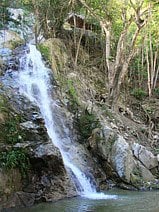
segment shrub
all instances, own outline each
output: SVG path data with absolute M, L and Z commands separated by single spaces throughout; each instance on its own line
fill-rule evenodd
M 28 156 L 27 156 L 26 152 L 22 149 L 21 148 L 19 149 L 11 149 L 11 150 L 0 153 L 0 164 L 1 168 L 3 168 L 7 170 L 10 169 L 14 168 L 18 168 L 23 177 L 25 177 L 27 174 L 28 169 L 30 165 Z
M 15 143 L 23 141 L 25 138 L 25 134 L 23 130 L 21 129 L 20 124 L 20 123 L 24 121 L 22 115 L 18 114 L 14 111 L 7 98 L 0 94 L 0 112 L 4 120 L 0 122 L 0 142 L 6 143 L 9 144 L 15 144 Z
M 134 89 L 131 93 L 135 98 L 139 100 L 143 100 L 147 95 L 146 91 L 142 90 L 144 89 L 138 88 L 136 89 Z
M 100 122 L 99 121 L 96 116 L 92 113 L 89 113 L 88 110 L 84 110 L 77 118 L 76 123 L 76 127 L 80 135 L 80 142 L 82 142 L 82 143 L 86 141 L 87 141 L 87 139 L 91 136 L 93 129 L 97 128 L 101 128 Z
M 20 117 L 16 116 L 12 117 L 10 115 L 3 126 L 3 132 L 0 132 L 0 135 L 3 134 L 2 137 L 4 137 L 6 143 L 10 144 L 14 144 L 23 140 L 25 136 L 20 127 Z
M 73 112 L 76 112 L 78 108 L 79 103 L 78 100 L 77 93 L 72 80 L 68 80 L 67 82 L 68 90 L 67 92 L 69 96 L 69 101 L 70 107 Z
M 38 49 L 41 53 L 43 57 L 46 61 L 50 61 L 50 52 L 49 48 L 43 45 L 44 44 L 39 44 L 37 47 Z

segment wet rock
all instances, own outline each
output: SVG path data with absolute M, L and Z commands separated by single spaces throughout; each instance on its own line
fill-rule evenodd
M 41 126 L 39 126 L 31 121 L 26 121 L 28 122 L 24 122 L 20 124 L 21 127 L 27 130 L 35 130 L 39 128 Z
M 17 168 L 17 171 L 13 170 L 7 171 L 5 172 L 0 170 L 0 195 L 1 193 L 0 203 L 4 208 L 15 207 L 24 207 L 32 205 L 37 202 L 48 201 L 52 201 L 60 199 L 67 197 L 75 196 L 76 194 L 75 186 L 71 181 L 65 169 L 61 155 L 59 151 L 53 144 L 48 136 L 47 131 L 44 125 L 44 121 L 41 116 L 38 108 L 26 98 L 17 93 L 12 89 L 4 86 L 4 90 L 0 90 L 0 98 L 3 92 L 4 93 L 3 98 L 5 105 L 7 113 L 4 114 L 2 109 L 1 113 L 0 129 L 2 129 L 1 123 L 6 121 L 6 117 L 9 115 L 15 117 L 19 117 L 20 124 L 18 129 L 22 130 L 22 138 L 15 143 L 8 146 L 4 145 L 6 141 L 1 138 L 0 152 L 12 149 L 17 149 L 21 148 L 27 152 L 27 156 L 29 160 L 30 164 L 28 172 L 25 179 L 21 174 Z M 12 177 L 10 172 L 14 172 L 14 176 Z
M 82 145 L 78 143 L 74 142 L 74 143 L 72 146 L 71 143 L 68 147 L 67 152 L 70 156 L 70 158 L 73 162 L 85 175 L 97 188 L 100 187 L 101 189 L 101 185 L 105 180 L 105 185 L 102 185 L 103 188 L 106 188 L 107 186 L 106 180 L 106 176 L 102 169 L 100 168 L 99 164 L 96 163 L 86 148 Z
M 0 195 L 1 199 L 0 202 L 1 203 L 7 200 L 14 192 L 22 189 L 22 177 L 18 169 L 11 169 L 7 171 L 6 170 L 0 169 Z
M 124 190 L 133 190 L 131 191 L 139 190 L 137 188 L 132 185 L 124 183 L 125 182 L 120 182 L 122 183 L 117 184 L 118 187 Z
M 32 166 L 31 175 L 30 174 L 31 179 L 30 183 L 26 188 L 25 186 L 25 191 L 28 192 L 35 193 L 36 195 L 36 201 L 52 201 L 60 199 L 69 196 L 75 196 L 76 194 L 75 188 L 70 179 L 65 169 L 61 155 L 58 149 L 51 143 L 46 143 L 48 144 L 42 144 L 37 147 L 32 151 L 31 158 L 30 158 Z
M 33 205 L 35 201 L 35 194 L 23 192 L 21 191 L 22 192 L 17 192 L 12 194 L 9 198 L 7 202 L 7 203 L 2 204 L 1 208 L 10 209 L 8 208 L 23 207 L 28 207 Z
M 12 50 L 8 48 L 1 48 L 0 51 L 0 56 L 3 57 L 10 56 L 12 54 Z
M 17 21 L 21 21 L 21 19 L 22 19 L 25 12 L 23 9 L 19 9 L 9 8 L 8 11 L 10 12 L 10 16 L 13 20 Z
M 8 58 L 7 65 L 6 69 L 12 71 L 18 71 L 19 69 L 19 61 L 17 57 L 13 57 L 9 59 Z
M 132 146 L 133 153 L 136 158 L 146 167 L 148 168 L 146 169 L 151 169 L 157 167 L 158 165 L 157 157 L 154 156 L 151 152 L 146 149 L 147 148 L 137 143 L 134 143 Z
M 60 159 L 61 154 L 60 156 L 59 150 L 51 143 L 53 142 L 46 144 L 42 144 L 37 147 L 34 151 L 35 155 L 35 157 L 40 158 L 40 157 L 49 156 L 53 155 L 59 157 Z

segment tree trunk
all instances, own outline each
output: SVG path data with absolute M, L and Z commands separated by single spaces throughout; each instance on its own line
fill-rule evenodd
M 130 44 L 129 50 L 129 54 L 127 55 L 124 54 L 124 50 L 125 51 L 127 46 L 126 43 L 127 43 L 126 38 L 128 28 L 125 28 L 125 29 L 121 35 L 119 40 L 117 48 L 116 63 L 114 73 L 114 77 L 112 82 L 112 86 L 110 90 L 109 97 L 109 103 L 111 107 L 112 108 L 116 108 L 116 104 L 117 105 L 120 93 L 121 85 L 123 83 L 126 73 L 127 75 L 129 65 L 131 60 L 133 57 L 136 49 L 135 47 L 136 41 L 141 29 L 143 26 L 142 24 L 142 27 L 137 27 L 137 28 L 132 39 L 131 46 Z M 120 67 L 122 68 L 119 68 Z

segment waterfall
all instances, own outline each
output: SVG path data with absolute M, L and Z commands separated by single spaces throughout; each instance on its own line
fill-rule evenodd
M 50 69 L 46 68 L 44 64 L 40 53 L 34 45 L 28 44 L 29 50 L 22 56 L 20 60 L 20 70 L 18 80 L 20 92 L 28 97 L 32 101 L 36 103 L 39 107 L 42 115 L 44 119 L 48 134 L 52 141 L 55 146 L 60 150 L 63 160 L 64 164 L 66 168 L 72 176 L 72 178 L 74 181 L 78 194 L 84 197 L 95 199 L 101 199 L 116 198 L 112 195 L 106 195 L 103 193 L 97 193 L 95 185 L 91 181 L 80 169 L 78 166 L 73 163 L 72 156 L 67 151 L 69 145 L 73 145 L 70 140 L 67 129 L 64 125 L 61 119 L 60 128 L 59 130 L 57 124 L 54 119 L 56 111 L 59 110 L 58 105 L 54 99 L 53 101 L 52 94 L 52 87 L 50 77 L 51 72 Z M 64 135 L 60 135 L 62 131 Z

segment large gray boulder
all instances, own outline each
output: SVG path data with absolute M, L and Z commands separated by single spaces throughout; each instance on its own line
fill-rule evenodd
M 141 156 L 137 157 L 137 150 L 134 152 L 129 144 L 122 136 L 118 136 L 118 137 L 113 146 L 112 145 L 111 157 L 111 161 L 114 169 L 117 173 L 120 179 L 125 182 L 131 184 L 136 188 L 143 188 L 146 184 L 147 183 L 151 183 L 155 181 L 155 178 L 149 169 L 157 166 L 156 160 L 157 160 L 153 154 L 144 147 L 142 145 L 141 148 L 145 151 L 141 151 Z M 134 148 L 139 146 L 141 145 L 137 144 L 133 146 L 135 147 Z M 147 160 L 146 162 L 146 158 L 150 161 L 148 162 Z
M 134 143 L 132 146 L 133 153 L 136 158 L 148 169 L 151 169 L 157 167 L 158 165 L 157 157 L 152 154 L 153 153 L 149 151 L 146 149 L 147 148 L 137 143 Z
M 105 126 L 103 131 L 101 140 L 97 140 L 95 136 L 91 136 L 89 140 L 90 151 L 91 151 L 94 157 L 96 157 L 105 172 L 107 177 L 113 179 L 118 182 L 118 186 L 123 185 L 123 181 L 126 185 L 125 187 L 141 189 L 153 186 L 154 189 L 155 185 L 155 178 L 154 172 L 155 174 L 154 168 L 158 167 L 157 157 L 153 155 L 153 153 L 148 150 L 143 146 L 136 143 L 132 144 L 126 140 L 120 135 L 115 132 L 109 127 Z
M 130 178 L 132 171 L 134 167 L 134 161 L 133 157 L 132 152 L 129 145 L 125 140 L 123 137 L 119 136 L 112 147 L 111 156 L 111 161 L 113 165 L 113 166 L 117 173 L 120 178 L 125 181 L 129 183 L 130 182 Z

